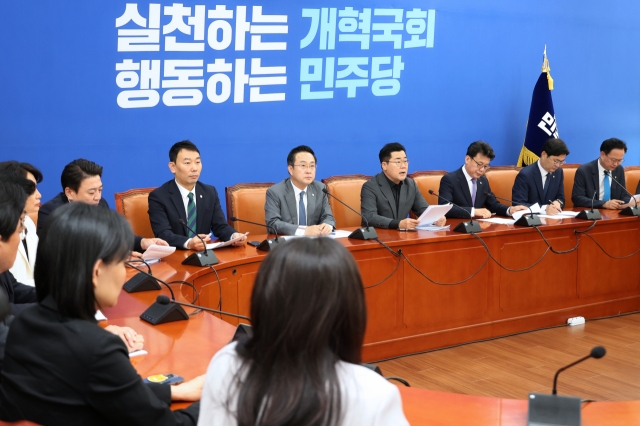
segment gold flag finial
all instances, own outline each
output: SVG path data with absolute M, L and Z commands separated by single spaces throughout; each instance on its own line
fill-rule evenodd
M 552 91 L 554 87 L 554 83 L 553 79 L 550 74 L 550 67 L 549 62 L 547 58 L 546 51 L 546 44 L 545 46 L 543 56 L 544 57 L 542 67 L 542 72 L 546 72 L 547 73 L 547 77 L 549 90 L 551 90 Z

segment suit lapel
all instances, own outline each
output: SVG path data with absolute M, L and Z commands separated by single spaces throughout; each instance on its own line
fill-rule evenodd
M 592 170 L 592 181 L 594 186 L 593 186 L 596 191 L 597 197 L 596 199 L 600 200 L 599 174 L 598 161 L 600 160 L 595 160 L 594 166 Z
M 460 187 L 462 193 L 465 197 L 466 203 L 468 206 L 475 207 L 472 202 L 471 193 L 469 189 L 469 185 L 466 179 L 466 177 L 461 169 L 458 169 L 457 175 L 458 179 L 458 183 Z M 478 183 L 476 193 L 476 202 L 479 199 L 478 194 L 481 193 L 480 179 L 478 179 L 477 182 Z
M 170 186 L 170 197 L 177 211 L 179 218 L 183 220 L 187 224 L 187 220 L 185 206 L 182 197 L 175 181 L 172 181 L 172 183 Z M 189 235 L 187 229 L 185 229 L 185 235 Z
M 290 179 L 287 179 L 285 187 L 285 198 L 288 208 L 293 219 L 293 224 L 299 225 L 299 216 L 297 213 L 297 209 L 296 204 L 299 202 L 296 198 L 295 192 L 293 188 L 293 185 Z
M 386 198 L 388 203 L 394 219 L 397 219 L 397 212 L 395 206 L 395 200 L 393 194 L 385 176 L 384 177 L 384 173 L 380 173 L 377 177 L 377 182 L 382 193 Z M 400 201 L 399 205 L 402 205 L 402 202 Z

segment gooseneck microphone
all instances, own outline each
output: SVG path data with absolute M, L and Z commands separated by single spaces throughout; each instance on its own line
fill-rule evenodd
M 348 237 L 352 239 L 367 240 L 374 240 L 378 238 L 377 231 L 376 233 L 375 228 L 371 228 L 368 221 L 364 215 L 357 211 L 334 195 L 329 192 L 325 186 L 321 191 L 328 196 L 330 196 L 343 205 L 355 213 L 363 219 L 366 224 L 366 227 L 357 229 L 351 233 Z
M 554 378 L 552 394 L 529 393 L 528 418 L 527 425 L 559 425 L 572 426 L 581 424 L 581 398 L 577 397 L 557 395 L 557 380 L 559 373 L 589 358 L 602 358 L 606 353 L 605 347 L 597 346 L 591 350 L 590 354 L 562 368 L 557 371 Z
M 206 266 L 213 265 L 219 263 L 219 261 L 213 251 L 209 251 L 203 238 L 191 228 L 180 218 L 180 223 L 187 229 L 194 234 L 194 236 L 201 240 L 205 249 L 201 252 L 197 252 L 192 254 L 183 261 L 182 264 L 196 266 Z
M 481 232 L 482 230 L 478 222 L 473 222 L 473 217 L 470 212 L 447 199 L 441 196 L 436 192 L 432 190 L 428 190 L 428 193 L 437 197 L 457 207 L 469 215 L 470 219 L 470 222 L 463 222 L 458 225 L 452 230 L 456 232 L 467 233 L 467 234 Z
M 242 222 L 251 224 L 267 228 L 268 231 L 272 231 L 275 235 L 275 239 L 270 239 L 268 238 L 261 242 L 256 246 L 256 249 L 262 251 L 270 251 L 272 244 L 276 244 L 279 243 L 277 231 L 274 227 L 264 224 L 250 221 L 246 220 L 240 219 L 234 216 L 229 219 L 234 222 Z M 252 242 L 248 243 L 253 245 Z
M 640 216 L 640 208 L 638 208 L 637 201 L 634 196 L 634 195 L 629 192 L 622 184 L 618 182 L 615 176 L 611 175 L 609 170 L 605 170 L 604 173 L 609 176 L 613 177 L 613 181 L 619 186 L 634 200 L 635 206 L 633 207 L 629 206 L 622 209 L 619 212 L 620 215 Z
M 250 319 L 240 315 L 212 309 L 196 305 L 175 301 L 164 295 L 159 295 L 156 299 L 156 301 L 140 315 L 140 320 L 141 319 L 153 325 L 157 325 L 169 322 L 188 320 L 189 316 L 182 307 L 181 305 L 216 313 L 231 316 L 250 321 Z
M 569 368 L 590 358 L 598 359 L 603 357 L 606 353 L 606 349 L 602 346 L 597 346 L 591 349 L 589 354 L 566 366 L 559 369 L 556 373 L 554 377 L 552 393 L 553 395 L 557 395 L 557 379 L 559 374 Z M 168 299 L 166 295 L 164 297 Z
M 598 210 L 594 210 L 594 201 L 598 191 L 596 188 L 592 197 L 591 206 L 591 210 L 584 210 L 580 212 L 579 213 L 579 214 L 575 217 L 579 219 L 590 220 L 597 220 L 601 219 L 601 216 Z
M 238 314 L 230 313 L 225 311 L 217 310 L 201 306 L 175 300 L 171 300 L 168 296 L 164 295 L 159 295 L 156 300 L 158 304 L 167 305 L 172 303 L 193 308 L 202 310 L 214 313 L 225 315 L 245 320 L 251 322 L 250 318 Z
M 529 216 L 526 215 L 526 213 L 519 218 L 514 224 L 515 225 L 519 226 L 534 227 L 542 224 L 538 216 L 534 214 L 530 206 L 526 206 L 529 210 Z M 493 192 L 484 192 L 485 197 L 490 195 L 498 199 L 509 202 L 513 205 L 514 204 L 513 200 L 508 199 L 501 197 L 496 196 Z

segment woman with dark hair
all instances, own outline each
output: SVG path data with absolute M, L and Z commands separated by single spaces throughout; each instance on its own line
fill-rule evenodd
M 260 267 L 254 286 L 251 301 L 253 335 L 250 339 L 228 345 L 214 356 L 208 369 L 202 398 L 199 425 L 407 425 L 398 389 L 373 371 L 359 365 L 366 324 L 366 309 L 361 278 L 353 257 L 341 244 L 329 238 L 303 239 L 289 241 L 270 252 Z
M 172 400 L 197 401 L 200 396 L 204 376 L 177 386 L 150 385 L 143 383 L 130 362 L 126 346 L 121 339 L 98 326 L 94 318 L 97 309 L 115 306 L 125 280 L 125 260 L 129 257 L 134 238 L 126 219 L 110 209 L 98 209 L 84 203 L 69 203 L 53 212 L 40 236 L 35 273 L 38 304 L 26 310 L 12 322 L 8 336 L 0 388 L 1 412 L 0 419 L 7 421 L 29 420 L 38 424 L 55 425 L 193 425 L 197 422 L 198 402 L 183 411 L 171 412 L 169 405 Z
M 14 263 L 10 271 L 17 281 L 30 286 L 35 286 L 33 275 L 38 241 L 38 236 L 36 232 L 36 225 L 32 218 L 37 218 L 41 199 L 41 195 L 37 188 L 37 184 L 41 182 L 43 178 L 41 172 L 29 163 L 20 163 L 16 161 L 6 161 L 0 163 L 0 170 L 15 174 L 34 183 L 35 190 L 29 196 L 25 205 L 25 209 L 26 215 L 24 224 L 25 228 L 22 235 L 22 243 L 19 247 L 18 253 Z

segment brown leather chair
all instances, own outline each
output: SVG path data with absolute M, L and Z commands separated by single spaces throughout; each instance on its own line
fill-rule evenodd
M 116 210 L 124 216 L 130 224 L 135 235 L 146 238 L 150 238 L 154 237 L 149 218 L 148 211 L 148 194 L 156 188 L 140 188 L 138 189 L 132 189 L 125 192 L 115 193 L 115 198 Z
M 226 198 L 227 218 L 230 225 L 239 232 L 243 233 L 248 232 L 252 234 L 266 234 L 274 232 L 264 227 L 237 221 L 237 222 L 230 221 L 232 216 L 237 218 L 266 225 L 265 214 L 266 192 L 274 183 L 266 182 L 268 183 L 241 183 L 225 188 Z
M 361 211 L 361 199 L 360 197 L 362 186 L 372 177 L 359 174 L 349 175 L 334 176 L 321 180 L 326 185 L 329 192 L 354 209 L 359 212 Z M 336 228 L 340 229 L 347 227 L 359 227 L 361 223 L 361 217 L 337 201 L 333 197 L 329 197 L 329 203 L 334 217 L 336 221 Z
M 514 166 L 492 166 L 486 174 L 491 190 L 496 197 L 500 197 L 505 199 L 498 198 L 499 202 L 510 207 L 511 203 L 503 199 L 512 200 L 512 191 L 515 179 L 521 168 Z
M 563 209 L 573 209 L 573 203 L 571 199 L 575 175 L 576 171 L 580 164 L 565 164 L 562 166 L 564 177 L 565 205 Z
M 428 190 L 439 191 L 440 181 L 441 179 L 447 172 L 443 170 L 436 170 L 432 171 L 418 171 L 408 175 L 415 181 L 421 193 L 428 203 L 430 205 L 438 205 L 438 197 L 434 195 L 429 194 Z
M 632 194 L 636 194 L 637 192 L 636 190 L 638 186 L 638 182 L 640 181 L 640 166 L 628 166 L 624 168 L 625 172 L 625 177 L 626 187 L 628 191 Z

